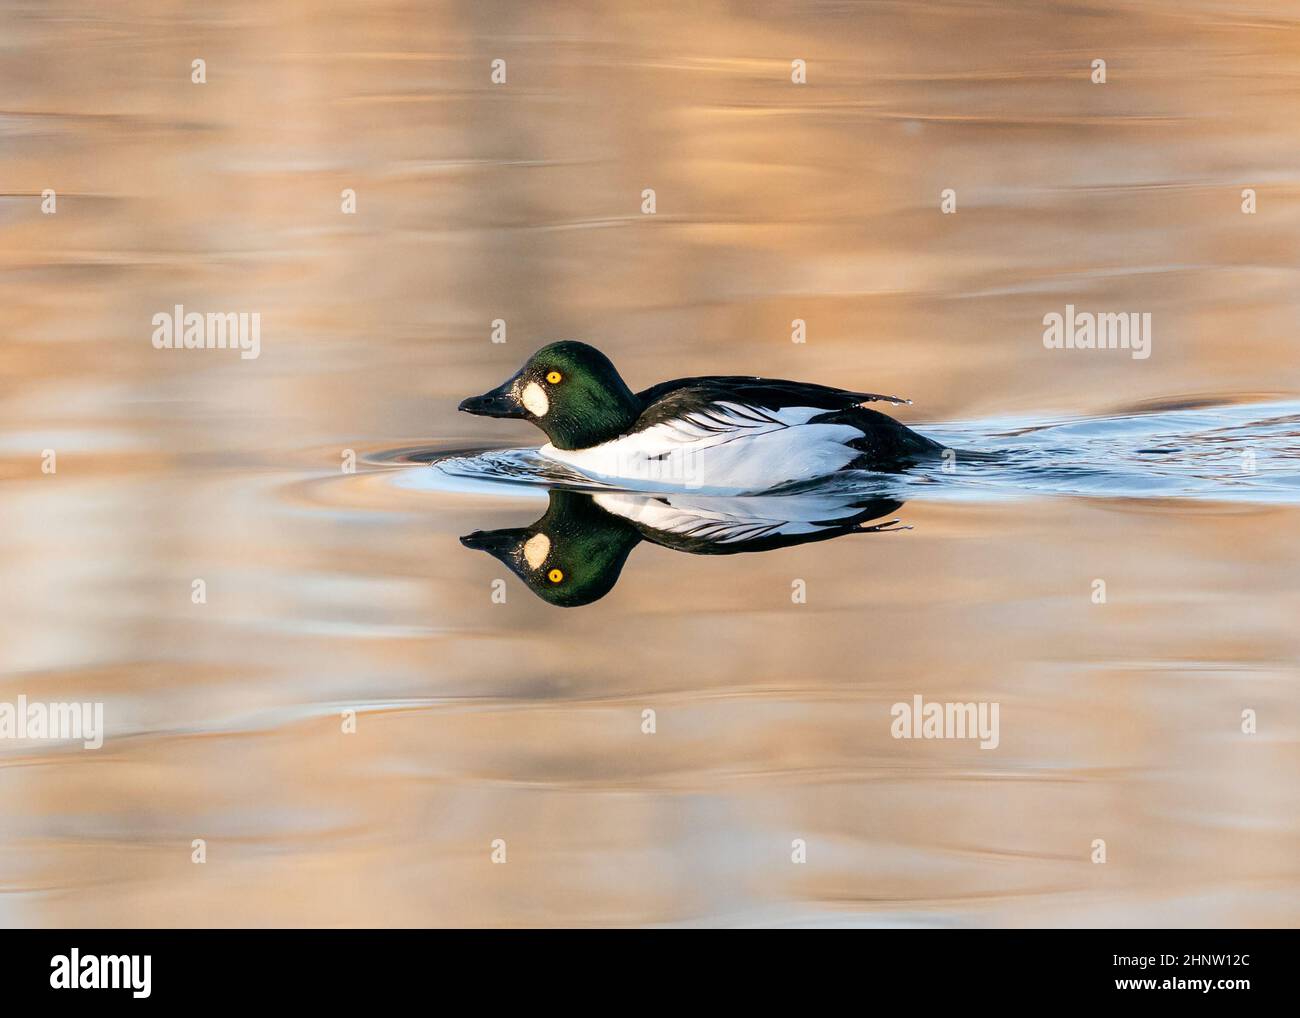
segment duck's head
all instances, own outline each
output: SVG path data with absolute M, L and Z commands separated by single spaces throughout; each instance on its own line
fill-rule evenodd
M 559 607 L 576 607 L 592 603 L 611 591 L 632 548 L 642 539 L 638 531 L 626 521 L 600 508 L 587 494 L 552 489 L 548 511 L 531 526 L 476 532 L 461 538 L 463 546 L 488 552 L 507 566 L 539 597 Z
M 493 390 L 461 401 L 458 409 L 476 415 L 529 420 L 543 430 L 554 447 L 567 450 L 586 448 L 617 437 L 628 431 L 641 412 L 641 403 L 626 385 L 608 358 L 594 347 L 575 341 L 561 341 L 545 346 L 532 355 L 517 373 Z

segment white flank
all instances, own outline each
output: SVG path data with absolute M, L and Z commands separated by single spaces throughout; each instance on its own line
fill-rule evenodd
M 688 495 L 670 495 L 660 498 L 624 493 L 594 495 L 593 499 L 603 510 L 659 532 L 699 538 L 720 545 L 788 534 L 810 534 L 835 526 L 835 516 L 856 516 L 859 508 L 826 498 L 811 498 L 800 495 L 776 495 L 770 498 L 693 498 Z
M 566 464 L 591 477 L 608 482 L 634 482 L 639 489 L 654 491 L 688 490 L 721 495 L 763 491 L 781 484 L 817 478 L 841 469 L 860 454 L 845 443 L 863 437 L 860 428 L 837 424 L 809 424 L 810 419 L 828 412 L 823 408 L 790 407 L 775 411 L 720 402 L 679 419 L 663 423 L 588 449 L 565 451 L 546 444 L 539 450 L 542 455 Z

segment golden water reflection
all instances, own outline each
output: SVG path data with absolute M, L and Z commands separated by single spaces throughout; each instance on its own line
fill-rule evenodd
M 992 4 L 220 4 L 193 8 L 5 3 L 0 208 L 0 698 L 104 700 L 110 732 L 99 752 L 33 744 L 0 745 L 0 921 L 13 925 L 805 923 L 1293 925 L 1297 919 L 1297 509 L 1121 498 L 906 504 L 907 531 L 716 559 L 643 544 L 618 590 L 577 612 L 560 612 L 516 586 L 492 603 L 504 567 L 460 547 L 461 534 L 531 523 L 541 503 L 406 488 L 366 454 L 418 442 L 536 441 L 526 425 L 456 417 L 456 401 L 496 383 L 546 340 L 578 337 L 606 350 L 635 389 L 684 373 L 755 373 L 909 395 L 908 423 L 1008 414 L 1089 413 L 1167 396 L 1295 393 L 1300 221 L 1300 26 L 1289 3 Z M 1067 305 L 1154 315 L 1151 359 L 1044 350 L 1041 317 Z M 889 707 L 920 692 L 928 699 L 1001 703 L 1001 746 L 891 740 Z M 152 348 L 150 316 L 176 306 L 262 314 L 262 356 Z M 790 83 L 791 59 L 807 61 L 808 84 Z M 938 212 L 942 189 L 956 189 L 957 214 Z M 791 865 L 791 840 L 807 841 L 808 864 Z M 1258 213 L 1241 214 L 1242 188 L 1257 190 Z M 1107 84 L 1088 81 L 1095 57 L 1107 59 Z M 192 59 L 206 59 L 207 84 L 190 83 Z M 1240 734 L 1245 708 L 1258 714 L 1258 735 Z

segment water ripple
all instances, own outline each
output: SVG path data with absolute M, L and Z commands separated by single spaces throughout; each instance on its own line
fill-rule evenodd
M 1138 499 L 1171 498 L 1281 504 L 1300 504 L 1300 401 L 1207 405 L 1203 399 L 1187 398 L 1101 417 L 1047 419 L 1001 418 L 918 426 L 918 430 L 954 450 L 948 461 L 916 467 L 902 475 L 846 471 L 812 483 L 778 490 L 774 493 L 849 493 L 905 499 L 1000 499 L 1036 496 L 1073 496 Z M 377 459 L 388 462 L 429 463 L 430 471 L 402 472 L 394 482 L 402 488 L 448 492 L 506 494 L 511 489 L 559 488 L 583 491 L 635 490 L 602 483 L 541 455 L 536 449 L 444 450 L 424 446 L 378 454 Z

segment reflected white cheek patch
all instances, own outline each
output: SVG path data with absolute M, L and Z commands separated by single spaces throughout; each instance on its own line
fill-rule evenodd
M 523 554 L 530 568 L 535 569 L 539 568 L 549 555 L 551 543 L 547 535 L 539 532 L 529 539 L 523 546 Z
M 533 381 L 525 387 L 522 393 L 521 400 L 526 409 L 535 416 L 544 417 L 549 409 L 549 399 L 541 386 Z

